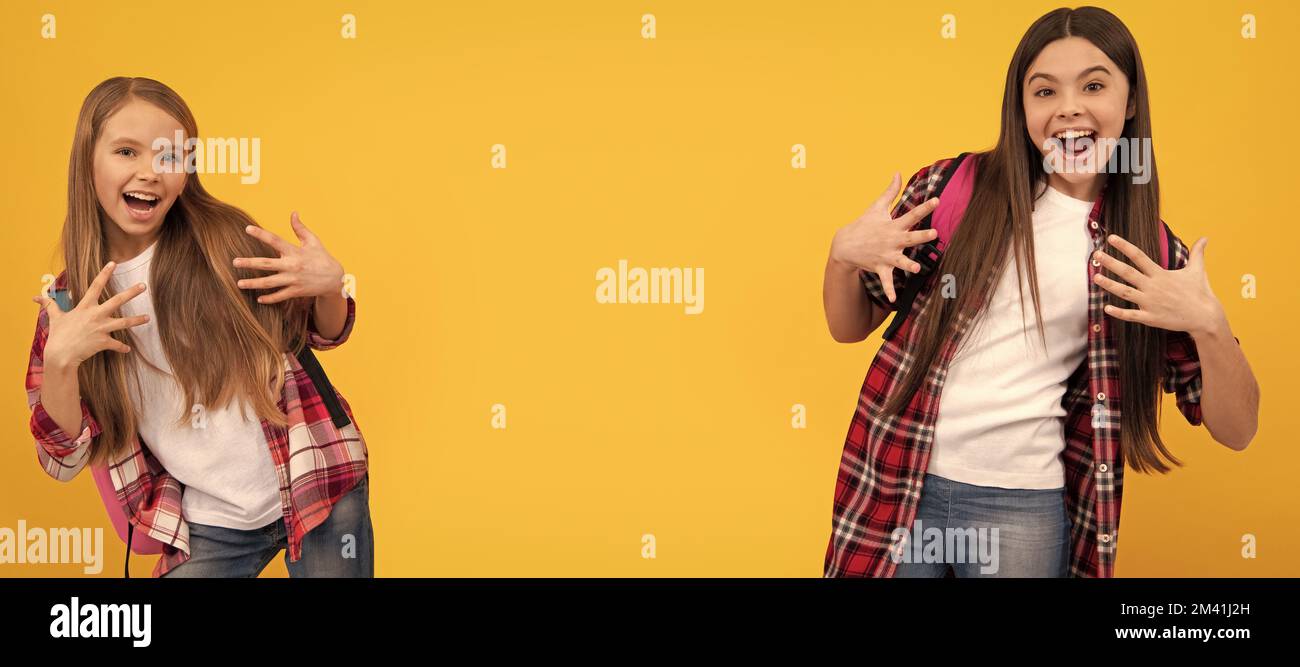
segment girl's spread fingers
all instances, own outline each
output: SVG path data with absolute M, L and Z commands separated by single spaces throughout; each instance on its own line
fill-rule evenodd
M 1188 265 L 1204 263 L 1204 256 L 1205 248 L 1208 243 L 1208 237 L 1202 237 L 1195 242 L 1189 253 Z
M 938 198 L 931 198 L 895 219 L 895 222 L 901 223 L 904 229 L 909 229 L 932 212 L 939 202 Z
M 275 274 L 275 275 L 249 279 L 242 279 L 237 282 L 237 286 L 242 289 L 269 289 L 289 285 L 292 281 L 292 277 L 286 274 L 280 273 Z
M 937 238 L 938 234 L 937 230 L 931 229 L 917 231 L 907 232 L 905 239 L 905 245 L 910 246 L 919 245 Z
M 1145 274 L 1151 274 L 1161 268 L 1153 261 L 1139 248 L 1125 239 L 1117 235 L 1113 234 L 1108 237 L 1108 242 L 1119 250 L 1133 262 L 1135 266 Z
M 878 267 L 884 269 L 876 274 L 881 280 L 881 285 L 889 302 L 893 304 L 896 300 L 896 294 L 894 290 L 892 275 L 892 267 Z
M 262 241 L 283 255 L 292 250 L 292 246 L 276 235 L 263 228 L 253 225 L 247 225 L 246 232 L 252 236 Z
M 150 320 L 146 314 L 122 318 L 116 318 L 112 320 L 105 330 L 108 331 L 114 331 L 146 324 Z
M 1146 276 L 1130 265 L 1099 250 L 1094 253 L 1094 256 L 1101 262 L 1102 266 L 1108 269 L 1128 282 L 1135 285 L 1139 285 L 1145 280 Z
M 282 258 L 253 257 L 247 258 L 242 257 L 233 259 L 233 265 L 238 268 L 245 268 L 257 270 L 275 271 L 282 270 L 284 262 Z
M 294 297 L 295 295 L 293 288 L 287 287 L 269 295 L 258 296 L 258 302 L 262 304 L 274 304 Z
M 301 220 L 297 212 L 295 211 L 291 213 L 291 225 L 299 239 L 305 243 L 315 239 L 315 235 L 307 227 Z
M 40 295 L 32 298 L 33 302 L 39 304 L 41 308 L 47 312 L 49 317 L 52 318 L 62 314 L 62 309 L 58 305 L 57 301 L 44 295 Z
M 1106 305 L 1104 308 L 1105 313 L 1115 318 L 1127 321 L 1142 323 L 1146 324 L 1146 316 L 1145 312 L 1140 310 L 1119 308 L 1112 305 Z
M 138 296 L 145 291 L 146 287 L 144 283 L 137 283 L 131 287 L 113 296 L 102 304 L 102 308 L 109 312 L 114 312 L 124 304 Z
M 1111 293 L 1129 302 L 1137 303 L 1142 295 L 1140 291 L 1130 286 L 1112 279 L 1101 274 L 1094 274 L 1094 281 L 1101 287 Z
M 882 194 L 877 199 L 867 211 L 876 210 L 887 211 L 890 204 L 898 194 L 900 189 L 901 178 L 900 174 L 896 172 L 893 176 L 890 183 Z
M 116 263 L 110 260 L 101 270 L 92 281 L 81 303 L 97 304 L 100 296 L 114 270 Z
M 894 265 L 906 272 L 917 273 L 920 271 L 920 265 L 901 254 L 894 261 Z

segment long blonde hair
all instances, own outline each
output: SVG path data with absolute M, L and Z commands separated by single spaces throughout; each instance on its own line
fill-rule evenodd
M 189 173 L 183 189 L 163 220 L 150 270 L 150 287 L 162 349 L 184 394 L 184 406 L 201 405 L 213 410 L 245 399 L 259 417 L 278 425 L 287 423 L 276 399 L 283 387 L 284 353 L 300 350 L 306 338 L 306 303 L 301 298 L 267 306 L 256 302 L 256 293 L 238 288 L 236 281 L 265 274 L 232 266 L 233 257 L 276 257 L 272 248 L 245 233 L 245 227 L 257 223 L 241 209 L 217 200 L 203 188 L 197 173 Z M 94 187 L 93 151 L 106 120 L 133 98 L 155 105 L 181 124 L 187 137 L 198 137 L 197 125 L 185 101 L 168 86 L 148 78 L 115 77 L 98 84 L 85 98 L 78 117 L 69 165 L 68 208 L 61 236 L 68 290 L 73 303 L 78 303 L 108 259 L 106 226 L 115 224 L 99 204 Z M 134 371 L 130 356 L 108 351 L 91 356 L 77 370 L 81 392 L 102 430 L 91 451 L 92 463 L 117 458 L 135 435 L 139 419 L 128 396 L 128 375 Z M 112 334 L 130 345 L 129 329 Z M 113 291 L 110 284 L 100 299 L 108 299 Z M 188 408 L 178 418 L 188 418 Z

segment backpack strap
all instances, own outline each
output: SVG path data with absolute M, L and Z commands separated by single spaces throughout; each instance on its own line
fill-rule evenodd
M 943 252 L 961 221 L 973 190 L 976 159 L 966 160 L 970 154 L 964 152 L 952 160 L 942 175 L 931 197 L 940 197 L 940 201 L 934 210 L 915 226 L 913 230 L 924 230 L 932 227 L 938 231 L 938 237 L 934 240 L 918 246 L 914 258 L 922 268 L 908 280 L 898 299 L 894 318 L 883 334 L 885 340 L 891 340 L 909 315 L 920 289 L 942 258 Z
M 128 520 L 127 527 L 128 533 L 126 541 L 126 556 L 124 562 L 124 578 L 130 579 L 129 560 L 132 548 L 133 526 Z
M 308 375 L 327 409 L 336 428 L 342 428 L 352 422 L 338 401 L 337 395 L 324 370 L 309 346 L 304 345 L 297 355 L 300 364 Z
M 1176 258 L 1173 254 L 1173 249 L 1175 245 L 1175 240 L 1171 229 L 1161 221 L 1161 226 L 1164 232 L 1161 236 L 1160 244 L 1161 256 L 1161 263 L 1167 270 L 1173 270 Z
M 944 250 L 959 226 L 973 191 L 978 157 L 966 161 L 967 153 L 963 153 L 955 159 L 950 168 L 951 173 L 946 175 L 932 196 L 937 197 L 942 193 L 944 196 L 925 224 L 930 225 L 940 233 L 934 242 L 940 250 Z

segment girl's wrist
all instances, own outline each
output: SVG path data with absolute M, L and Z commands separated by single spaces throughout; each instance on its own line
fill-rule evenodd
M 345 274 L 340 264 L 332 277 L 329 279 L 329 283 L 333 287 L 327 287 L 322 291 L 317 293 L 315 297 L 319 302 L 326 303 L 343 299 L 343 289 Z
M 1194 327 L 1186 331 L 1195 341 L 1208 341 L 1225 337 L 1232 339 L 1231 330 L 1222 305 L 1213 297 L 1204 309 L 1204 314 L 1194 320 Z
M 834 269 L 842 273 L 851 273 L 857 271 L 857 267 L 840 260 L 832 253 L 832 254 L 829 258 L 830 263 Z
M 74 375 L 77 371 L 79 366 L 79 362 L 60 353 L 56 352 L 51 353 L 47 348 L 45 356 L 43 360 L 43 373 L 47 375 L 69 376 Z
M 339 285 L 334 289 L 318 295 L 315 298 L 318 303 L 328 304 L 331 303 L 336 303 L 345 300 L 342 281 L 340 281 Z
M 829 261 L 835 269 L 843 273 L 849 273 L 858 271 L 857 267 L 852 264 L 841 259 L 840 255 L 839 238 L 838 232 L 832 242 L 829 254 Z
M 1188 331 L 1195 343 L 1205 343 L 1224 340 L 1229 340 L 1233 338 L 1230 327 L 1226 318 L 1221 315 L 1219 317 L 1211 318 L 1204 323 L 1204 325 Z

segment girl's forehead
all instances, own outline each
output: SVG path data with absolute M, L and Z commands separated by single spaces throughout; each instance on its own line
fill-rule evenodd
M 1083 73 L 1116 76 L 1120 74 L 1117 65 L 1102 51 L 1090 41 L 1081 37 L 1069 37 L 1056 40 L 1045 46 L 1039 53 L 1026 71 L 1026 82 L 1037 74 L 1046 75 L 1058 81 L 1071 82 Z
M 184 129 L 180 122 L 155 105 L 134 98 L 106 119 L 100 135 L 107 141 L 124 140 L 128 139 L 148 145 L 156 138 L 165 138 L 173 141 L 178 131 L 184 136 Z

